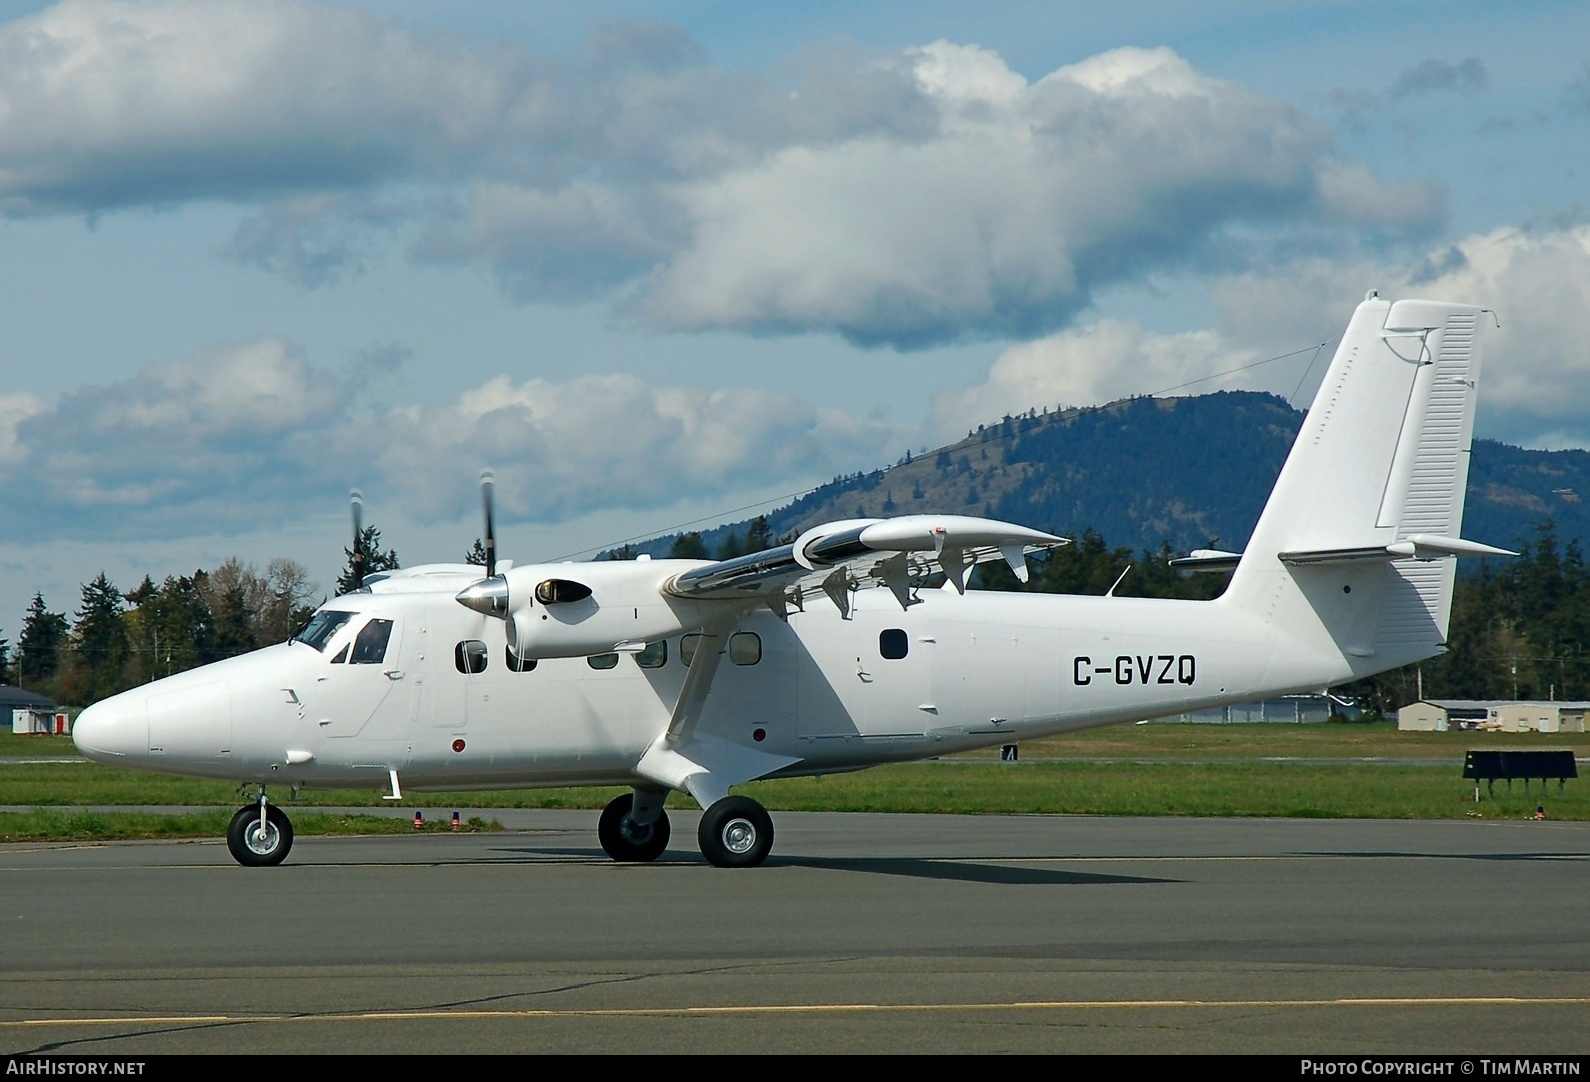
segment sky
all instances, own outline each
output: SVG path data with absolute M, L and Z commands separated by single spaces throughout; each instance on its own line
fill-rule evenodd
M 1590 447 L 1590 27 L 1579 2 L 1069 2 L 547 3 L 69 2 L 48 6 L 0 0 L 0 568 L 0 637 L 14 638 L 34 592 L 68 615 L 100 570 L 122 587 L 240 560 L 299 559 L 325 590 L 342 567 L 351 488 L 404 564 L 459 560 L 479 533 L 479 471 L 495 472 L 501 555 L 521 561 L 578 558 L 625 540 L 748 516 L 841 473 L 871 469 L 1027 408 L 1087 405 L 1133 394 L 1268 389 L 1305 407 L 1322 372 L 1313 348 L 1335 336 L 1367 289 L 1493 308 L 1477 435 L 1540 448 Z

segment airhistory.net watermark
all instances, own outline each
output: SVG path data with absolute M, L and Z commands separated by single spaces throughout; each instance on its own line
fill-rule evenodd
M 145 1073 L 146 1061 L 139 1060 L 89 1059 L 57 1059 L 37 1057 L 6 1057 L 4 1076 L 24 1077 L 29 1076 L 140 1076 Z

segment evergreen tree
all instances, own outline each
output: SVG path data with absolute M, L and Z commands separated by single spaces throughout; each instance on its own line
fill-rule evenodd
M 8 682 L 8 675 L 10 666 L 9 655 L 9 640 L 4 638 L 0 638 L 0 684 L 4 684 Z
M 398 569 L 400 565 L 397 555 L 393 549 L 383 553 L 380 548 L 381 538 L 379 529 L 372 525 L 362 528 L 353 550 L 344 548 L 347 564 L 337 581 L 336 592 L 339 596 L 359 588 L 364 576 L 377 572 Z
M 234 581 L 220 590 L 211 602 L 211 613 L 214 630 L 214 653 L 217 660 L 237 656 L 259 648 L 258 633 L 251 620 L 251 610 L 245 585 Z
M 67 638 L 69 627 L 64 614 L 48 612 L 40 592 L 36 594 L 29 607 L 16 647 L 15 665 L 18 685 L 35 690 L 55 675 L 59 666 L 60 652 Z
M 748 529 L 745 547 L 746 553 L 751 553 L 763 551 L 773 546 L 774 540 L 766 514 L 755 517 Z
M 484 567 L 487 562 L 487 555 L 483 540 L 476 538 L 470 550 L 466 553 L 465 562 L 472 565 Z
M 125 597 L 136 607 L 127 616 L 130 640 L 136 657 L 134 680 L 151 680 L 187 670 L 216 658 L 207 574 L 200 569 L 192 576 L 168 577 L 157 587 L 148 578 Z
M 692 531 L 677 535 L 674 539 L 667 554 L 667 558 L 708 560 L 709 557 L 699 532 Z
M 62 690 L 72 699 L 90 703 L 123 689 L 124 670 L 131 650 L 123 614 L 125 606 L 122 594 L 102 572 L 81 589 L 81 601 L 72 634 L 73 662 Z
M 737 530 L 730 529 L 719 548 L 716 559 L 727 560 L 743 555 L 748 551 Z

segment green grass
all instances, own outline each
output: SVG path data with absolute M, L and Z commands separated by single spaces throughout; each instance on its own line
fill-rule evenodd
M 1473 783 L 1462 780 L 1460 766 L 1316 765 L 1282 762 L 1185 763 L 942 763 L 894 765 L 856 774 L 751 783 L 741 789 L 773 809 L 985 814 L 1075 814 L 1121 816 L 1277 817 L 1430 819 L 1522 817 L 1543 802 L 1552 818 L 1590 820 L 1590 790 L 1571 780 L 1560 793 L 1553 781 L 1543 795 L 1537 780 L 1526 794 L 1522 783 L 1515 783 L 1511 798 L 1501 783 L 1496 798 L 1474 803 Z
M 0 730 L 0 756 L 46 756 L 53 757 L 66 755 L 75 756 L 77 751 L 70 737 L 41 734 L 17 735 L 8 729 Z
M 890 765 L 852 774 L 753 783 L 739 788 L 773 810 L 860 811 L 918 813 L 1367 818 L 1525 818 L 1542 802 L 1553 819 L 1590 820 L 1590 791 L 1583 780 L 1570 781 L 1565 789 L 1498 785 L 1497 798 L 1474 803 L 1474 786 L 1460 777 L 1463 752 L 1470 747 L 1569 747 L 1590 756 L 1590 737 L 1581 734 L 1399 733 L 1391 724 L 1311 725 L 1154 725 L 1117 727 L 1023 743 L 1021 763 L 999 763 L 995 751 L 934 762 Z M 217 836 L 240 801 L 235 785 L 115 769 L 85 762 L 0 765 L 0 804 L 35 806 L 35 817 L 0 817 L 0 838 Z M 399 806 L 410 808 L 599 808 L 623 789 L 609 787 L 480 791 L 438 794 L 409 793 Z M 371 830 L 412 831 L 408 820 L 320 815 L 295 810 L 293 823 L 304 833 L 339 832 L 339 823 L 372 818 Z M 392 807 L 376 790 L 307 791 L 295 806 Z M 96 805 L 175 805 L 217 808 L 214 814 L 171 816 L 54 811 Z M 50 737 L 14 737 L 30 748 L 66 743 L 35 754 L 70 754 L 70 744 Z M 1387 759 L 1382 763 L 1306 763 L 1288 759 Z M 1437 760 L 1438 766 L 1396 760 Z
M 1251 757 L 1445 759 L 1460 763 L 1466 749 L 1491 747 L 1542 748 L 1572 748 L 1579 757 L 1590 756 L 1590 733 L 1505 733 L 1470 731 L 1428 732 L 1399 732 L 1394 722 L 1351 722 L 1316 724 L 1154 724 L 1111 726 L 1022 743 L 1023 758 L 1060 757 L 1234 758 Z M 976 755 L 995 758 L 998 749 L 989 749 Z

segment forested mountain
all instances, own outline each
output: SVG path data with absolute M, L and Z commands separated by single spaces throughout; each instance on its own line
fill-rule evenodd
M 773 536 L 792 534 L 827 520 L 924 512 L 960 513 L 995 517 L 1065 535 L 1094 530 L 1112 544 L 1157 551 L 1166 541 L 1176 552 L 1210 545 L 1239 551 L 1245 543 L 1304 417 L 1277 396 L 1252 392 L 1223 392 L 1198 397 L 1129 399 L 1100 407 L 1008 417 L 945 447 L 907 458 L 887 469 L 841 477 L 764 517 Z M 1590 451 L 1532 451 L 1481 439 L 1474 444 L 1463 536 L 1513 549 L 1534 537 L 1537 524 L 1550 518 L 1563 539 L 1582 537 L 1590 526 L 1590 512 L 1582 498 L 1590 493 Z M 704 551 L 716 555 L 727 541 L 743 539 L 754 522 L 740 521 L 700 533 Z M 667 536 L 634 548 L 662 556 L 676 540 Z

